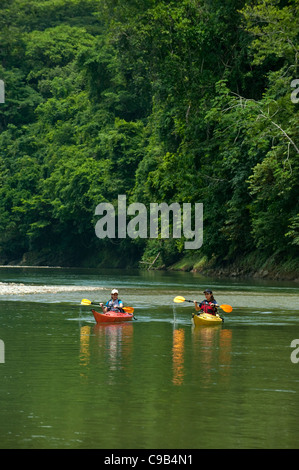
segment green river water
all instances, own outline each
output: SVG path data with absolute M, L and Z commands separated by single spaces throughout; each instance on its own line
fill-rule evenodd
M 66 285 L 103 287 L 104 291 L 88 291 L 0 296 L 0 343 L 3 360 L 0 364 L 0 449 L 240 449 L 299 448 L 299 353 L 291 342 L 299 337 L 299 284 L 290 282 L 206 278 L 194 273 L 144 272 L 32 268 L 0 268 L 0 281 L 37 285 L 59 286 Z M 191 324 L 192 304 L 175 304 L 172 299 L 179 294 L 189 299 L 203 300 L 202 290 L 211 287 L 219 304 L 231 304 L 234 312 L 224 315 L 225 321 L 221 326 L 193 328 Z M 90 308 L 79 305 L 82 298 L 100 301 L 108 301 L 112 287 L 117 287 L 125 304 L 135 307 L 136 320 L 127 323 L 99 326 L 95 324 Z

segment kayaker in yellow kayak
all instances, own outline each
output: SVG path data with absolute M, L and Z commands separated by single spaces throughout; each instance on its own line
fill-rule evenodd
M 105 305 L 105 307 L 103 303 L 99 303 L 102 308 L 103 313 L 105 313 L 108 311 L 123 312 L 122 308 L 124 307 L 123 303 L 118 297 L 118 290 L 116 289 L 112 289 L 111 294 L 111 298 Z
M 216 315 L 217 311 L 217 307 L 219 307 L 213 295 L 213 294 L 212 290 L 208 289 L 207 288 L 204 292 L 205 296 L 204 300 L 198 304 L 195 300 L 194 303 L 196 311 L 201 311 L 212 315 Z

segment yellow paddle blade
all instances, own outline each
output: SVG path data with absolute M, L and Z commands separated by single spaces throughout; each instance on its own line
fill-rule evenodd
M 231 311 L 233 310 L 232 306 L 225 304 L 221 305 L 220 304 L 220 308 L 223 310 L 227 313 L 233 312 Z
M 178 296 L 174 298 L 173 301 L 177 303 L 180 303 L 185 301 L 185 298 L 181 296 Z
M 81 304 L 82 305 L 91 305 L 92 302 L 90 300 L 86 299 L 82 299 Z
M 134 313 L 134 308 L 132 307 L 123 307 L 123 310 L 128 313 Z

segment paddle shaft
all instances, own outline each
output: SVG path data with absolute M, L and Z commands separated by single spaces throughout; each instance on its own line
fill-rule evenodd
M 221 308 L 224 312 L 229 313 L 234 309 L 229 305 L 225 304 L 220 305 L 216 304 L 214 304 L 216 308 Z M 202 303 L 201 302 L 189 300 L 181 296 L 178 296 L 173 299 L 175 303 L 188 302 L 194 303 L 194 302 L 198 303 Z
M 124 311 L 128 313 L 132 313 L 134 312 L 134 308 L 130 307 L 126 307 L 122 306 L 124 307 L 116 307 L 119 309 Z M 100 308 L 105 308 L 105 306 L 103 302 L 100 306 L 101 302 L 96 303 L 92 302 L 91 305 L 97 305 L 102 307 Z
M 100 306 L 101 303 L 104 304 L 101 302 L 99 302 L 91 301 L 87 299 L 82 299 L 81 304 L 82 305 L 91 305 Z M 132 307 L 118 307 L 128 313 L 132 313 L 134 312 L 134 308 Z

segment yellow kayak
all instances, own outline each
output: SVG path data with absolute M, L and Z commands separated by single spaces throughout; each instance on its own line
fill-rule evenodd
M 217 314 L 216 315 L 212 315 L 207 313 L 201 313 L 200 315 L 194 314 L 193 317 L 193 322 L 195 326 L 206 325 L 212 326 L 213 325 L 218 325 L 222 323 L 223 321 L 221 317 Z

